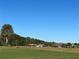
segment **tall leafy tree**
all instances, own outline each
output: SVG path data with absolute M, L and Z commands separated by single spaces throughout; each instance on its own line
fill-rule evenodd
M 4 44 L 8 44 L 9 38 L 14 32 L 12 26 L 9 24 L 4 24 L 2 27 L 1 31 L 1 35 L 3 39 L 3 41 L 6 43 Z

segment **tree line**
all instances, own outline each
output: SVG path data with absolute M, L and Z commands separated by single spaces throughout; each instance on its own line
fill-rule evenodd
M 37 44 L 35 45 L 43 44 L 44 47 L 57 47 L 70 48 L 74 48 L 75 47 L 79 48 L 79 43 L 61 43 L 51 42 L 47 42 L 39 39 L 28 37 L 23 37 L 15 33 L 12 26 L 9 24 L 4 24 L 1 29 L 0 32 L 0 46 L 9 46 L 7 45 L 14 46 L 28 46 L 30 44 Z

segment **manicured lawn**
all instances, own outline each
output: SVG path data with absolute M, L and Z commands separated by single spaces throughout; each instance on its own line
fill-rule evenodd
M 36 49 L 38 48 L 19 48 L 11 47 L 7 47 L 1 48 L 0 46 L 0 59 L 79 59 L 79 53 L 73 52 L 68 52 L 71 51 L 70 49 L 68 50 L 69 49 L 64 49 L 60 50 L 56 48 L 57 49 L 51 48 L 52 49 L 46 48 L 42 49 L 44 48 Z M 74 51 L 75 49 L 71 50 Z M 58 50 L 59 50 L 59 51 L 58 52 Z

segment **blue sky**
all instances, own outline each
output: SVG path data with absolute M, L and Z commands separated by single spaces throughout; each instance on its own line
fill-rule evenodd
M 28 36 L 41 39 L 42 40 L 49 41 L 64 42 L 79 42 L 79 1 L 77 0 L 0 0 L 0 29 L 2 25 L 7 23 L 12 25 L 14 29 L 14 31 L 18 34 L 26 37 L 27 36 Z

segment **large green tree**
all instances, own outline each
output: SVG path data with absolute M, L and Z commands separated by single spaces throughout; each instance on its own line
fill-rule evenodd
M 3 42 L 5 42 L 3 43 L 7 45 L 9 40 L 9 38 L 13 33 L 14 35 L 14 32 L 12 26 L 9 24 L 4 24 L 2 27 L 1 32 L 1 36 Z

